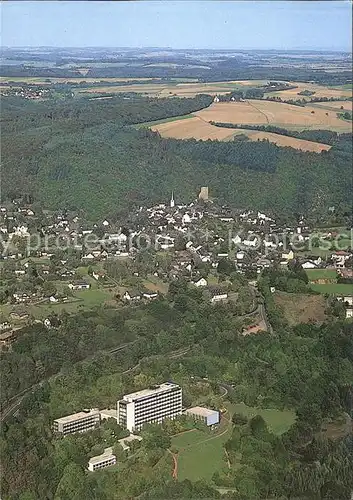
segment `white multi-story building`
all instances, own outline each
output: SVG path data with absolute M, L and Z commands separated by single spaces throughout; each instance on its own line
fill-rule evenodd
M 126 395 L 117 403 L 118 423 L 132 432 L 135 430 L 140 430 L 145 423 L 159 423 L 168 418 L 172 419 L 182 413 L 182 390 L 180 386 L 170 382 L 166 383 Z
M 112 452 L 112 448 L 111 447 L 105 449 L 103 454 L 96 456 L 92 457 L 89 461 L 88 465 L 88 469 L 89 471 L 93 471 L 114 465 L 116 464 L 116 457 Z
M 65 435 L 72 433 L 81 432 L 85 432 L 93 429 L 97 427 L 100 423 L 100 412 L 96 409 L 92 409 L 90 410 L 84 411 L 56 419 L 53 426 L 55 432 L 61 433 Z

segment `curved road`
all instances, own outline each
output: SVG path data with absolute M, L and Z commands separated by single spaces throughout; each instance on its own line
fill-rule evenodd
M 25 396 L 39 386 L 45 381 L 41 381 L 37 383 L 15 395 L 6 402 L 7 406 L 1 409 L 0 416 L 0 423 L 5 421 L 8 417 L 14 415 L 19 408 Z M 186 354 L 190 349 L 190 345 L 188 347 L 173 351 L 172 350 L 169 354 L 165 354 L 166 357 L 170 359 L 175 359 Z M 123 344 L 119 346 L 103 352 L 112 354 L 120 351 L 136 343 L 140 339 L 137 339 L 131 342 Z M 147 357 L 142 359 L 134 366 L 121 373 L 126 374 L 138 368 L 143 360 L 147 359 L 152 356 Z M 59 376 L 60 372 L 52 376 L 51 378 Z

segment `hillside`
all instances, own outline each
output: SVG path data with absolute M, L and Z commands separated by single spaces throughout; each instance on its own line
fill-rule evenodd
M 4 201 L 23 196 L 47 208 L 84 210 L 89 218 L 95 219 L 119 212 L 135 203 L 165 200 L 172 188 L 180 202 L 194 196 L 201 185 L 209 185 L 213 196 L 222 198 L 234 206 L 272 209 L 288 213 L 299 210 L 320 209 L 325 206 L 349 203 L 351 186 L 351 155 L 347 141 L 338 141 L 330 151 L 319 154 L 295 151 L 291 148 L 281 148 L 266 142 L 228 142 L 163 139 L 157 134 L 145 129 L 137 130 L 129 125 L 176 116 L 185 115 L 208 106 L 213 99 L 206 95 L 190 99 L 153 99 L 129 95 L 129 97 L 115 97 L 107 101 L 80 99 L 68 101 L 35 103 L 17 99 L 5 99 L 2 115 L 2 146 L 3 164 L 2 195 Z

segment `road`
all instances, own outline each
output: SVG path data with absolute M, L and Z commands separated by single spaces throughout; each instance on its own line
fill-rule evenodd
M 255 316 L 259 316 L 261 321 L 266 325 L 267 331 L 273 334 L 273 329 L 268 319 L 264 304 L 264 299 L 262 295 L 261 294 L 258 298 L 259 300 L 255 309 L 249 313 L 243 315 L 239 318 L 247 318 Z M 250 285 L 249 284 L 249 288 L 253 291 L 255 297 L 259 294 L 258 290 L 254 287 Z
M 43 383 L 42 381 L 22 391 L 15 395 L 6 402 L 7 406 L 1 409 L 0 416 L 0 423 L 4 422 L 7 418 L 15 414 L 20 407 L 21 403 L 25 396 Z M 186 354 L 190 350 L 190 346 L 178 350 L 172 351 L 168 354 L 165 354 L 166 357 L 170 359 L 176 359 Z M 134 340 L 134 341 L 123 344 L 119 346 L 102 352 L 113 354 L 120 351 L 136 343 L 139 339 Z M 151 356 L 143 358 L 134 366 L 121 373 L 126 374 L 138 368 L 143 360 L 150 358 Z M 60 375 L 60 371 L 59 373 L 51 377 L 52 379 Z

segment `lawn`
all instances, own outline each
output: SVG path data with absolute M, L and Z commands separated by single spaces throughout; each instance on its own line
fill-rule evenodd
M 172 438 L 172 447 L 179 448 L 178 461 L 178 480 L 188 479 L 192 481 L 202 480 L 210 480 L 216 471 L 220 471 L 223 467 L 227 467 L 225 453 L 223 448 L 224 444 L 231 436 L 231 425 L 219 434 L 212 435 L 196 430 L 176 436 Z
M 323 294 L 342 295 L 353 295 L 353 285 L 351 284 L 344 284 L 330 283 L 328 284 L 312 284 L 310 285 L 311 289 L 318 292 Z
M 328 269 L 309 269 L 305 271 L 308 276 L 309 280 L 322 279 L 336 279 L 337 277 L 337 272 L 336 270 Z
M 51 313 L 59 314 L 60 312 L 65 311 L 69 313 L 74 313 L 81 309 L 88 310 L 96 306 L 103 305 L 105 301 L 111 298 L 112 294 L 105 290 L 91 287 L 89 290 L 74 291 L 72 297 L 69 297 L 69 301 L 67 302 L 52 303 L 46 302 L 36 305 L 30 305 L 30 311 L 36 319 L 44 319 Z
M 287 431 L 294 423 L 296 418 L 294 411 L 290 410 L 264 409 L 252 407 L 248 407 L 245 403 L 240 403 L 238 404 L 232 405 L 233 410 L 238 413 L 242 414 L 249 418 L 255 417 L 253 416 L 257 415 L 261 415 L 265 421 L 270 431 L 275 434 L 280 435 Z

